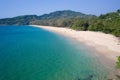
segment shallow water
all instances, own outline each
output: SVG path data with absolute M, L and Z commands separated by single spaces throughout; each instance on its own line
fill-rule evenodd
M 30 26 L 0 26 L 0 80 L 106 80 L 106 76 L 108 75 L 108 71 L 107 70 L 99 61 L 95 56 L 93 56 L 91 51 L 81 44 L 82 45 L 79 45 L 75 42 L 67 38 L 53 33 L 39 28 L 37 28 Z

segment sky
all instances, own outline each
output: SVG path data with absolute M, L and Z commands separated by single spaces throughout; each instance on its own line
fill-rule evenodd
M 87 14 L 91 14 L 99 16 L 100 14 L 104 14 L 110 12 L 114 12 L 119 9 L 120 9 L 120 0 L 0 0 L 0 18 L 8 18 L 17 16 L 22 15 L 41 15 L 47 13 L 54 12 L 52 11 L 67 10 L 71 10 L 84 13 Z

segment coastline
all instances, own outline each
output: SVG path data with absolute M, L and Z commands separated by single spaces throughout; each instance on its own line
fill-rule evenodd
M 120 43 L 118 39 L 114 36 L 110 34 L 106 34 L 101 32 L 85 31 L 76 31 L 68 28 L 56 27 L 48 26 L 34 25 L 30 25 L 32 26 L 44 29 L 49 31 L 52 32 L 68 37 L 73 39 L 81 43 L 82 43 L 91 48 L 92 51 L 94 52 L 96 53 L 94 53 L 105 66 L 111 70 L 110 76 L 109 77 L 111 78 L 116 77 L 114 76 L 118 74 L 115 68 L 115 65 L 117 60 L 117 56 L 120 56 Z

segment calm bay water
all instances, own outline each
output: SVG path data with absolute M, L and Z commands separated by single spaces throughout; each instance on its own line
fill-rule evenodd
M 106 75 L 107 77 L 108 72 L 105 67 L 100 64 L 99 60 L 96 59 L 96 57 L 91 55 L 93 53 L 90 51 L 81 44 L 82 45 L 79 45 L 75 42 L 59 35 L 58 35 L 42 29 L 28 26 L 0 26 L 0 80 L 106 80 Z

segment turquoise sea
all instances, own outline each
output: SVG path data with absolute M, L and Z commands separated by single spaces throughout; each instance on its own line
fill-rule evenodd
M 79 44 L 73 40 L 51 32 L 38 28 L 30 26 L 0 26 L 0 80 L 106 80 L 108 73 L 107 69 L 104 67 L 96 57 L 91 54 L 93 54 L 92 51 L 91 51 L 82 44 L 79 43 Z

